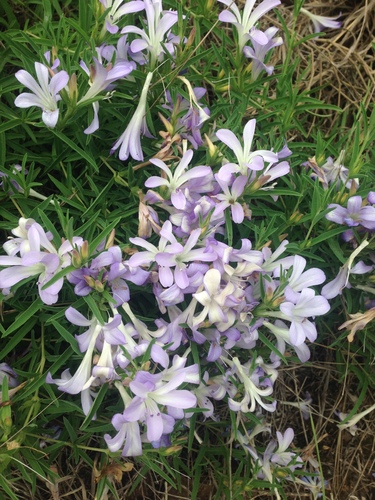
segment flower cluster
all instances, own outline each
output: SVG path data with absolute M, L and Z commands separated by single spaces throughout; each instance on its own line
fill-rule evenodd
M 47 380 L 69 394 L 81 394 L 83 413 L 89 414 L 99 386 L 109 382 L 118 389 L 124 404 L 124 412 L 114 416 L 112 422 L 118 433 L 114 438 L 105 437 L 111 451 L 123 448 L 123 455 L 140 455 L 142 441 L 158 446 L 165 445 L 177 422 L 190 417 L 189 409 L 199 407 L 207 417 L 217 419 L 214 402 L 225 399 L 231 411 L 246 414 L 259 410 L 273 412 L 277 406 L 271 395 L 287 343 L 303 362 L 310 358 L 306 340 L 313 342 L 317 336 L 314 318 L 329 311 L 328 301 L 312 289 L 325 281 L 325 274 L 317 268 L 305 270 L 307 260 L 297 255 L 284 257 L 288 242 L 284 240 L 274 252 L 267 247 L 255 251 L 249 239 L 242 239 L 240 248 L 235 248 L 223 242 L 221 236 L 226 219 L 225 212 L 231 207 L 233 223 L 241 223 L 247 211 L 244 200 L 248 189 L 259 187 L 289 171 L 288 162 L 279 160 L 279 154 L 268 150 L 251 151 L 255 119 L 245 125 L 243 146 L 231 131 L 221 128 L 216 136 L 232 150 L 237 162 L 225 162 L 215 175 L 209 166 L 190 167 L 194 151 L 188 150 L 173 169 L 157 158 L 150 161 L 164 176 L 149 176 L 145 186 L 159 191 L 149 191 L 143 200 L 167 211 L 169 219 L 162 224 L 152 242 L 140 237 L 130 238 L 130 243 L 140 248 L 124 259 L 120 247 L 112 244 L 113 236 L 89 253 L 90 245 L 79 236 L 55 246 L 50 235 L 33 219 L 21 219 L 11 238 L 3 247 L 8 256 L 0 257 L 0 288 L 8 290 L 25 278 L 38 275 L 38 291 L 45 304 L 55 303 L 65 280 L 73 286 L 77 297 L 93 294 L 101 304 L 102 314 L 87 318 L 71 306 L 65 314 L 68 321 L 78 327 L 85 327 L 86 331 L 76 336 L 79 350 L 84 356 L 73 376 L 67 368 L 58 380 L 49 375 Z M 151 288 L 160 310 L 160 316 L 154 318 L 157 330 L 150 330 L 135 314 L 130 288 L 133 284 Z M 270 354 L 270 362 L 258 355 L 251 355 L 259 345 L 259 329 L 271 339 L 275 339 L 277 347 Z M 202 346 L 200 357 L 208 366 L 201 379 L 197 363 L 187 363 L 191 343 Z M 245 364 L 237 354 L 245 349 L 250 353 Z M 182 349 L 186 351 L 182 357 L 175 353 Z M 216 363 L 222 366 L 221 372 L 217 372 Z M 174 357 L 170 366 L 170 352 Z

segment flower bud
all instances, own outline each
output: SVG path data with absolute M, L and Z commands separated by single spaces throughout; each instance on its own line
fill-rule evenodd
M 75 249 L 73 249 L 71 253 L 71 257 L 72 265 L 77 269 L 81 267 L 82 261 L 80 253 Z
M 71 101 L 71 102 L 75 107 L 75 105 L 77 101 L 78 94 L 77 81 L 76 75 L 74 72 L 70 77 L 68 84 L 69 93 L 69 97 Z
M 115 233 L 115 229 L 113 229 L 110 234 L 108 238 L 107 242 L 105 246 L 105 249 L 107 249 L 113 246 L 114 245 Z
M 94 287 L 97 292 L 102 293 L 104 290 L 104 284 L 98 280 L 95 280 L 94 285 Z
M 82 245 L 80 250 L 81 256 L 84 261 L 88 261 L 87 260 L 89 256 L 89 247 L 88 242 L 89 241 L 85 240 Z

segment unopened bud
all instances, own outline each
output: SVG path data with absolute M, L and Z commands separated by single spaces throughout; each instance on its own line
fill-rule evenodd
M 85 261 L 88 259 L 89 255 L 89 245 L 87 240 L 85 240 L 82 245 L 80 251 L 82 259 Z
M 278 297 L 272 300 L 271 306 L 273 307 L 277 307 L 282 303 L 285 301 L 285 297 L 283 296 L 279 297 Z
M 75 249 L 73 249 L 71 253 L 71 257 L 72 265 L 77 269 L 81 267 L 82 261 L 80 253 Z
M 208 134 L 204 134 L 204 135 L 208 149 L 209 155 L 211 158 L 215 158 L 218 151 L 218 150 L 217 146 L 214 145 L 211 140 L 207 135 Z
M 182 449 L 182 446 L 176 445 L 172 446 L 171 446 L 164 450 L 164 455 L 168 456 L 174 454 L 178 452 Z
M 113 246 L 114 245 L 115 233 L 115 229 L 113 229 L 110 234 L 108 238 L 107 242 L 105 246 L 105 249 L 107 249 Z
M 84 276 L 84 279 L 88 285 L 89 286 L 92 288 L 95 288 L 95 280 L 90 276 Z
M 174 132 L 174 130 L 172 125 L 160 112 L 158 113 L 160 120 L 161 120 L 163 124 L 166 129 L 167 133 L 171 136 L 173 136 Z
M 289 221 L 290 223 L 294 223 L 294 224 L 299 222 L 303 216 L 304 215 L 299 212 L 300 211 L 296 211 L 290 216 Z
M 98 280 L 95 280 L 94 285 L 94 287 L 97 292 L 102 293 L 104 290 L 104 284 Z
M 76 104 L 78 95 L 77 82 L 76 74 L 74 72 L 70 77 L 68 84 L 69 93 L 69 97 L 73 105 L 74 104 L 75 105 Z
M 351 183 L 349 191 L 349 196 L 353 196 L 357 192 L 358 184 L 358 179 L 351 179 Z
M 196 33 L 196 29 L 195 26 L 194 26 L 191 31 L 188 38 L 186 44 L 185 42 L 185 47 L 187 48 L 192 46 L 193 45 Z

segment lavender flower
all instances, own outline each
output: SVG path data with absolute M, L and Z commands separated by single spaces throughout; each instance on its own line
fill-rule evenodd
M 337 17 L 330 17 L 318 15 L 312 13 L 304 8 L 300 8 L 300 12 L 310 18 L 313 23 L 315 33 L 318 33 L 324 31 L 324 28 L 330 28 L 337 29 L 341 27 L 342 23 L 336 20 L 341 16 L 341 12 Z
M 119 29 L 117 25 L 118 21 L 125 15 L 132 13 L 138 12 L 144 9 L 144 2 L 136 0 L 134 1 L 124 2 L 124 0 L 100 0 L 105 9 L 110 9 L 106 16 L 106 29 L 112 34 L 117 33 Z
M 317 336 L 316 326 L 306 318 L 309 317 L 326 314 L 330 308 L 328 301 L 322 296 L 316 296 L 314 290 L 305 287 L 300 293 L 295 303 L 288 301 L 288 290 L 286 293 L 286 297 L 287 301 L 280 305 L 280 310 L 283 314 L 281 319 L 287 319 L 291 321 L 290 334 L 291 343 L 296 346 L 300 346 L 304 342 L 306 337 L 313 342 Z M 294 296 L 293 294 L 292 300 L 294 300 Z
M 134 379 L 129 385 L 130 389 L 136 396 L 124 411 L 123 415 L 125 419 L 130 422 L 135 422 L 141 420 L 145 420 L 147 427 L 147 437 L 149 441 L 156 441 L 160 439 L 163 433 L 163 418 L 159 405 L 166 405 L 172 408 L 188 409 L 196 406 L 196 398 L 190 391 L 184 390 L 175 390 L 185 381 L 186 375 L 183 371 L 175 375 L 170 382 L 164 383 L 160 380 L 160 376 L 151 374 L 146 372 L 139 371 Z
M 227 6 L 229 10 L 225 10 L 219 14 L 219 21 L 226 22 L 233 24 L 236 28 L 238 33 L 238 47 L 241 52 L 246 43 L 250 38 L 250 31 L 261 17 L 275 7 L 281 3 L 280 0 L 265 0 L 262 2 L 253 10 L 255 0 L 246 0 L 244 8 L 241 14 L 234 0 L 218 0 Z M 266 44 L 268 41 L 267 37 L 261 32 L 257 30 L 257 33 L 253 33 L 253 37 L 260 43 Z
M 276 411 L 276 402 L 272 403 L 265 403 L 262 398 L 270 396 L 273 391 L 273 384 L 272 379 L 277 378 L 277 371 L 270 369 L 271 378 L 259 365 L 265 366 L 261 357 L 257 358 L 253 364 L 251 359 L 247 364 L 242 365 L 236 356 L 233 361 L 225 360 L 228 364 L 232 365 L 231 374 L 237 378 L 243 385 L 243 399 L 239 401 L 231 398 L 228 399 L 228 406 L 233 411 L 240 411 L 244 413 L 254 412 L 256 408 L 256 403 L 266 410 L 272 412 Z
M 150 56 L 149 61 L 150 67 L 153 69 L 157 61 L 162 59 L 164 50 L 161 44 L 164 43 L 167 48 L 172 52 L 172 44 L 169 44 L 167 39 L 168 33 L 172 27 L 178 20 L 178 16 L 177 11 L 172 11 L 162 12 L 162 0 L 145 0 L 143 1 L 147 19 L 147 33 L 143 30 L 133 25 L 127 26 L 122 30 L 121 34 L 132 33 L 140 35 L 141 39 L 134 40 L 130 46 L 131 51 L 137 53 L 147 49 Z
M 216 198 L 221 201 L 217 205 L 212 215 L 213 219 L 223 214 L 226 208 L 230 207 L 233 221 L 238 224 L 242 222 L 245 216 L 243 208 L 237 200 L 242 194 L 248 181 L 247 176 L 243 175 L 237 177 L 232 184 L 232 190 L 229 189 L 229 183 L 221 179 L 217 173 L 215 177 L 223 192 L 216 195 Z
M 141 93 L 140 100 L 136 110 L 127 127 L 123 133 L 113 146 L 111 150 L 111 154 L 120 147 L 119 156 L 120 160 L 126 160 L 130 156 L 136 160 L 143 161 L 144 156 L 142 151 L 140 139 L 141 133 L 150 137 L 151 135 L 147 127 L 145 119 L 147 99 L 147 95 L 151 82 L 153 74 L 151 72 L 147 74 L 145 83 Z
M 86 94 L 77 102 L 77 106 L 78 106 L 96 97 L 101 91 L 110 89 L 112 83 L 118 79 L 123 78 L 130 74 L 132 70 L 134 70 L 136 66 L 134 62 L 129 62 L 124 60 L 117 62 L 113 65 L 111 63 L 104 67 L 101 61 L 95 58 L 94 59 L 94 66 L 91 66 L 89 70 L 86 64 L 81 60 L 80 65 L 85 72 L 90 78 L 90 87 Z M 99 103 L 97 102 L 92 103 L 94 112 L 94 117 L 92 122 L 88 128 L 84 130 L 84 133 L 90 134 L 96 131 L 99 127 L 98 113 L 99 109 Z
M 176 102 L 173 102 L 170 92 L 166 90 L 166 99 L 167 103 L 161 106 L 171 112 L 171 116 L 169 120 L 174 126 L 173 131 L 183 139 L 187 139 L 195 149 L 202 145 L 203 141 L 201 137 L 200 130 L 204 122 L 209 118 L 210 110 L 206 107 L 203 108 L 201 103 L 198 101 L 206 94 L 206 89 L 201 87 L 197 87 L 190 89 L 188 85 L 190 100 L 184 98 L 179 94 L 177 95 Z M 185 78 L 184 83 L 188 82 Z M 182 113 L 186 111 L 184 115 Z
M 57 106 L 57 102 L 62 99 L 59 93 L 67 84 L 69 79 L 69 74 L 65 71 L 61 71 L 53 75 L 49 83 L 49 72 L 48 67 L 35 61 L 35 69 L 38 80 L 38 83 L 29 72 L 22 70 L 18 71 L 15 75 L 18 81 L 34 93 L 23 93 L 18 96 L 15 101 L 15 105 L 22 108 L 27 108 L 33 106 L 43 108 L 42 119 L 46 126 L 53 129 L 57 123 L 59 115 L 59 110 Z
M 236 317 L 234 312 L 225 305 L 231 302 L 233 292 L 235 291 L 235 286 L 231 283 L 227 283 L 225 287 L 222 290 L 221 283 L 221 273 L 216 269 L 211 269 L 206 272 L 203 280 L 202 291 L 198 290 L 198 292 L 193 294 L 193 296 L 199 303 L 203 305 L 203 311 L 194 317 L 193 325 L 196 326 L 200 325 L 206 318 L 208 316 L 210 323 L 215 324 L 220 330 L 220 323 L 222 325 L 223 330 L 232 326 L 235 321 Z
M 156 158 L 151 159 L 150 162 L 161 169 L 167 176 L 167 178 L 153 176 L 146 180 L 145 186 L 151 188 L 162 186 L 168 189 L 168 194 L 171 198 L 172 203 L 176 208 L 183 209 L 186 203 L 186 200 L 182 190 L 190 185 L 194 186 L 194 181 L 197 179 L 204 179 L 206 183 L 208 179 L 212 179 L 212 171 L 210 167 L 206 166 L 199 166 L 188 169 L 189 164 L 192 158 L 193 154 L 192 150 L 188 150 L 184 155 L 172 174 L 171 169 L 162 161 Z
M 286 451 L 289 447 L 294 437 L 294 432 L 292 428 L 287 428 L 284 435 L 278 431 L 276 432 L 278 443 L 278 447 L 272 456 L 271 462 L 289 468 L 289 470 L 293 471 L 297 468 L 302 467 L 303 463 L 302 459 L 293 452 Z
M 65 241 L 58 250 L 54 246 L 49 240 L 48 236 L 44 231 L 41 226 L 33 221 L 28 228 L 28 222 L 33 220 L 21 219 L 20 224 L 21 233 L 16 230 L 12 230 L 14 234 L 22 234 L 23 237 L 15 244 L 8 245 L 4 244 L 4 249 L 12 254 L 7 256 L 0 256 L 0 266 L 8 266 L 0 272 L 0 289 L 7 289 L 27 278 L 39 275 L 38 284 L 39 294 L 44 303 L 50 305 L 55 303 L 58 298 L 58 294 L 62 287 L 63 283 L 63 278 L 61 278 L 44 290 L 44 286 L 61 270 L 70 264 L 71 260 L 69 253 L 73 250 L 73 245 L 80 246 L 83 244 L 82 238 L 73 238 L 73 242 Z M 22 251 L 21 257 L 13 256 L 20 251 Z M 47 251 L 40 251 L 42 247 Z
M 127 457 L 133 457 L 142 455 L 142 446 L 140 433 L 140 429 L 138 421 L 129 422 L 123 414 L 115 414 L 111 422 L 116 431 L 118 431 L 115 437 L 111 438 L 109 434 L 105 434 L 104 438 L 108 447 L 111 452 L 116 452 L 123 446 L 122 456 Z M 124 402 L 125 410 L 132 400 L 126 392 L 123 386 L 115 382 L 115 384 Z
M 283 41 L 281 37 L 273 37 L 277 34 L 278 29 L 274 27 L 270 27 L 263 33 L 267 38 L 267 43 L 260 43 L 255 39 L 258 37 L 252 35 L 252 31 L 250 29 L 250 38 L 252 42 L 253 48 L 249 46 L 245 46 L 243 50 L 245 56 L 252 59 L 252 65 L 251 69 L 252 73 L 252 81 L 255 81 L 263 70 L 267 72 L 268 76 L 272 74 L 274 70 L 274 67 L 265 65 L 264 61 L 267 54 L 274 47 L 282 45 Z
M 278 155 L 271 151 L 265 150 L 251 151 L 251 148 L 255 130 L 256 120 L 254 119 L 248 121 L 244 129 L 243 135 L 244 143 L 243 147 L 233 132 L 227 129 L 221 129 L 216 132 L 216 136 L 233 151 L 237 159 L 238 164 L 229 163 L 220 169 L 218 176 L 225 181 L 229 180 L 232 173 L 238 172 L 242 175 L 248 175 L 248 170 L 262 170 L 264 167 L 264 160 L 273 163 L 278 162 Z
M 355 227 L 361 225 L 365 228 L 372 231 L 375 230 L 375 207 L 369 206 L 362 206 L 363 201 L 361 196 L 354 196 L 349 198 L 347 204 L 347 209 L 337 204 L 331 204 L 327 206 L 334 209 L 325 216 L 327 220 L 340 224 L 345 224 L 350 227 Z

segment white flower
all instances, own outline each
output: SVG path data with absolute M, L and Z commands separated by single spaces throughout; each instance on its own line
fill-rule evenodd
M 130 156 L 136 160 L 143 161 L 144 156 L 142 151 L 140 139 L 141 133 L 150 136 L 146 123 L 145 118 L 148 90 L 154 73 L 150 72 L 147 75 L 138 106 L 129 124 L 123 133 L 113 146 L 110 153 L 112 153 L 120 147 L 119 156 L 119 160 L 126 160 Z
M 69 76 L 67 72 L 61 71 L 53 75 L 49 83 L 49 72 L 48 67 L 40 63 L 35 62 L 35 70 L 39 83 L 35 80 L 31 74 L 24 70 L 18 71 L 15 75 L 19 82 L 32 91 L 34 93 L 23 93 L 18 96 L 15 101 L 15 105 L 22 108 L 27 108 L 33 106 L 43 108 L 42 119 L 46 126 L 53 129 L 57 124 L 59 113 L 57 102 L 62 99 L 58 93 L 68 84 Z

